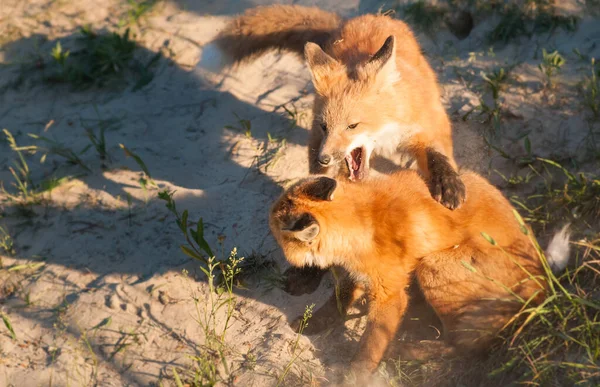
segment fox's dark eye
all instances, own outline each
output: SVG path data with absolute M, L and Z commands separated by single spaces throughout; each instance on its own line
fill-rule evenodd
M 349 125 L 348 126 L 347 128 L 351 130 L 356 128 L 359 124 L 360 123 L 357 123 Z
M 325 132 L 327 132 L 327 127 L 326 123 L 321 123 L 320 125 L 322 130 Z

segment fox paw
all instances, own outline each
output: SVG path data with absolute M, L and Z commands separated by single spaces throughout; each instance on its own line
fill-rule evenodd
M 319 268 L 311 267 L 298 268 L 296 267 L 291 267 L 284 272 L 285 279 L 284 286 L 284 291 L 292 295 L 296 296 L 313 293 L 319 286 L 322 278 L 327 271 Z
M 459 208 L 465 200 L 466 196 L 466 192 L 464 184 L 457 172 L 451 171 L 452 172 L 441 175 L 433 175 L 429 183 L 429 187 L 432 197 L 446 207 L 452 210 Z
M 465 200 L 466 196 L 466 189 L 459 175 L 450 164 L 447 157 L 436 151 L 430 150 L 428 153 L 428 166 L 430 175 L 429 184 L 429 189 L 432 197 L 446 207 L 452 210 L 459 208 Z

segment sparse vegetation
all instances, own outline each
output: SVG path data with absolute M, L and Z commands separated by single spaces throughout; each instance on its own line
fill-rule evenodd
M 297 335 L 292 347 L 292 357 L 284 369 L 282 373 L 277 382 L 277 387 L 283 384 L 291 368 L 301 355 L 303 352 L 298 350 L 300 338 L 304 330 L 308 325 L 309 321 L 312 316 L 313 310 L 315 305 L 311 304 L 306 307 L 301 320 L 300 323 Z
M 213 31 L 211 18 L 198 30 L 197 16 L 182 7 L 171 15 L 162 15 L 161 0 L 130 0 L 90 5 L 91 13 L 78 2 L 44 1 L 21 6 L 19 1 L 0 9 L 0 119 L 5 127 L 0 143 L 0 239 L 0 365 L 10 365 L 0 381 L 14 384 L 14 376 L 37 378 L 49 369 L 51 385 L 102 385 L 108 382 L 166 386 L 259 385 L 305 385 L 327 376 L 323 384 L 335 383 L 329 365 L 345 367 L 350 359 L 356 326 L 350 315 L 345 327 L 309 338 L 314 348 L 308 350 L 301 332 L 310 322 L 312 306 L 306 308 L 298 335 L 287 328 L 286 313 L 300 314 L 298 301 L 281 293 L 284 277 L 278 250 L 273 251 L 264 220 L 266 209 L 280 188 L 299 177 L 289 166 L 305 161 L 304 132 L 313 118 L 307 106 L 304 77 L 280 90 L 267 84 L 269 104 L 251 102 L 256 91 L 242 88 L 248 69 L 233 70 L 218 88 L 206 91 L 194 68 L 200 47 L 208 38 L 203 31 Z M 447 16 L 464 9 L 474 16 L 477 35 L 464 42 L 436 38 L 437 49 L 425 50 L 442 84 L 445 103 L 469 122 L 456 122 L 458 163 L 485 171 L 489 156 L 469 156 L 482 132 L 493 157 L 489 170 L 505 181 L 505 193 L 542 240 L 568 221 L 573 229 L 571 266 L 561 274 L 545 274 L 551 285 L 547 302 L 534 308 L 525 303 L 513 325 L 502 331 L 503 343 L 475 362 L 463 358 L 416 362 L 393 358 L 378 369 L 388 386 L 600 385 L 600 228 L 600 190 L 598 134 L 600 119 L 600 69 L 592 41 L 565 42 L 570 32 L 589 27 L 552 0 L 435 2 L 418 0 L 400 8 L 397 3 L 385 4 L 399 11 L 394 15 L 430 37 L 448 25 Z M 135 191 L 138 182 L 147 204 L 138 210 Z M 136 175 L 124 167 L 119 144 Z M 156 193 L 169 212 L 157 208 Z M 225 239 L 241 250 L 225 250 Z M 232 123 L 223 137 L 219 131 L 224 123 Z M 557 103 L 540 103 L 550 94 Z M 586 1 L 586 13 L 597 1 Z M 220 13 L 218 1 L 208 7 Z M 152 93 L 134 92 L 152 86 Z M 179 161 L 182 174 L 173 174 Z M 273 69 L 285 72 L 277 61 Z M 160 61 L 164 54 L 174 61 Z
M 581 84 L 583 96 L 583 103 L 591 112 L 595 120 L 600 119 L 600 66 L 597 66 L 594 57 L 591 60 L 591 73 L 589 76 L 585 76 Z
M 17 337 L 13 327 L 8 316 L 5 314 L 0 312 L 0 314 L 2 318 L 4 324 L 9 333 L 12 340 L 17 340 Z
M 512 201 L 519 206 L 527 221 L 545 227 L 567 221 L 593 222 L 600 217 L 600 178 L 582 172 L 575 174 L 568 171 L 565 167 L 554 161 L 538 158 L 538 167 L 529 166 L 534 174 L 540 178 L 543 182 L 535 193 L 526 197 L 523 201 L 515 198 Z
M 81 123 L 84 127 L 87 135 L 94 148 L 98 154 L 99 157 L 102 162 L 102 166 L 105 167 L 104 162 L 111 160 L 110 156 L 107 151 L 107 146 L 106 142 L 105 133 L 106 129 L 112 125 L 112 122 L 110 121 L 100 119 L 100 115 L 95 105 L 94 108 L 98 117 L 98 132 L 97 134 L 91 126 L 86 126 L 85 121 L 84 123 L 83 119 Z M 84 149 L 83 153 L 88 149 Z
M 498 134 L 502 112 L 502 105 L 500 97 L 500 93 L 505 89 L 509 79 L 509 70 L 505 70 L 504 68 L 498 68 L 489 73 L 481 72 L 481 77 L 484 81 L 484 91 L 491 93 L 491 98 L 493 105 L 486 102 L 485 96 L 480 97 L 480 104 L 462 117 L 465 121 L 474 111 L 485 117 L 484 122 L 491 124 L 491 133 L 494 135 Z
M 561 69 L 565 63 L 565 59 L 556 50 L 550 53 L 543 49 L 542 52 L 543 57 L 542 61 L 538 66 L 543 75 L 545 76 L 546 84 L 550 89 L 554 88 L 554 77 Z
M 557 14 L 553 1 L 530 1 L 524 6 L 520 6 L 511 2 L 501 5 L 496 12 L 500 14 L 500 20 L 496 26 L 488 35 L 488 41 L 490 44 L 501 43 L 505 44 L 519 37 L 530 37 L 535 34 L 548 33 L 552 33 L 558 28 L 571 32 L 576 30 L 578 23 L 578 18 L 574 16 L 564 16 Z
M 425 33 L 430 34 L 436 31 L 442 23 L 443 18 L 445 14 L 445 10 L 436 5 L 428 3 L 422 0 L 419 0 L 404 7 L 404 17 L 408 23 Z
M 5 253 L 9 255 L 14 255 L 15 251 L 14 242 L 11 236 L 5 228 L 6 227 L 0 226 L 0 247 L 4 252 Z M 2 260 L 0 257 L 0 270 L 2 267 Z
M 52 50 L 51 55 L 54 65 L 47 71 L 46 80 L 49 82 L 68 83 L 76 89 L 83 89 L 95 86 L 99 87 L 111 85 L 120 86 L 131 78 L 136 79 L 132 90 L 138 90 L 150 83 L 154 76 L 151 69 L 160 58 L 160 53 L 155 54 L 147 63 L 143 63 L 135 56 L 137 45 L 131 38 L 129 28 L 122 34 L 115 32 L 100 34 L 93 31 L 90 26 L 80 28 L 80 36 L 75 49 L 65 50 L 59 40 Z

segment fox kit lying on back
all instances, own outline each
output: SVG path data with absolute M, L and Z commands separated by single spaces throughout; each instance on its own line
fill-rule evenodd
M 451 211 L 436 203 L 430 196 L 425 184 L 415 171 L 405 170 L 392 175 L 356 184 L 320 177 L 306 179 L 289 188 L 271 208 L 270 227 L 290 263 L 296 266 L 313 265 L 321 267 L 340 265 L 361 281 L 341 297 L 345 309 L 365 290 L 369 301 L 368 324 L 353 362 L 354 367 L 373 371 L 381 360 L 401 321 L 408 301 L 406 289 L 413 272 L 428 303 L 433 307 L 443 323 L 446 343 L 436 350 L 438 354 L 457 350 L 472 353 L 486 349 L 495 335 L 523 305 L 508 289 L 523 300 L 543 301 L 545 286 L 542 263 L 528 236 L 522 232 L 508 201 L 483 178 L 473 173 L 466 173 L 462 177 L 470 196 L 461 208 Z M 568 235 L 564 230 L 553 239 L 548 250 L 548 260 L 558 268 L 563 268 L 568 258 Z M 482 231 L 493 237 L 497 245 L 493 245 L 481 236 Z M 413 351 L 407 346 L 403 353 L 418 357 L 419 348 Z M 318 310 L 312 319 L 318 319 L 328 311 Z
M 311 173 L 334 175 L 347 172 L 350 180 L 357 181 L 367 177 L 372 154 L 376 153 L 386 155 L 398 151 L 409 153 L 416 161 L 419 170 L 425 177 L 434 198 L 450 209 L 458 208 L 465 198 L 464 186 L 457 173 L 453 153 L 450 122 L 442 105 L 435 75 L 421 52 L 418 44 L 408 26 L 402 22 L 383 15 L 366 15 L 343 21 L 337 15 L 315 8 L 287 5 L 252 8 L 244 14 L 232 20 L 215 41 L 217 46 L 231 62 L 236 63 L 253 58 L 271 49 L 287 50 L 305 56 L 317 92 L 313 109 L 314 116 L 309 143 L 309 163 Z

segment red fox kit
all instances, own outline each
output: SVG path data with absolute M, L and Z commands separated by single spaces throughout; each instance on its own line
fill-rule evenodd
M 432 199 L 424 182 L 415 171 L 405 170 L 391 175 L 354 184 L 325 177 L 308 178 L 289 188 L 274 204 L 270 213 L 270 225 L 272 232 L 290 263 L 295 266 L 313 265 L 324 268 L 334 265 L 343 266 L 358 282 L 341 297 L 345 309 L 365 290 L 369 302 L 368 325 L 352 364 L 356 369 L 372 371 L 376 368 L 400 324 L 408 301 L 406 289 L 413 272 L 426 299 L 440 318 L 444 327 L 445 342 L 436 353 L 459 351 L 473 353 L 486 349 L 497 333 L 522 306 L 524 301 L 541 302 L 546 286 L 542 262 L 527 235 L 523 233 L 513 214 L 513 208 L 500 192 L 475 173 L 465 173 L 462 177 L 469 194 L 468 200 L 458 209 L 451 211 L 438 204 Z M 561 270 L 565 265 L 569 255 L 568 234 L 564 228 L 551 242 L 547 253 L 550 264 Z M 321 309 L 314 314 L 312 323 L 331 312 Z M 407 345 L 403 353 L 418 357 L 419 347 L 413 350 Z M 494 246 L 482 236 L 483 231 L 495 239 Z M 328 302 L 324 308 L 335 307 L 335 302 Z
M 360 181 L 368 175 L 372 155 L 376 153 L 385 156 L 398 151 L 410 154 L 428 183 L 430 192 L 435 199 L 450 209 L 459 208 L 465 197 L 465 189 L 457 172 L 453 152 L 450 122 L 441 102 L 436 77 L 408 26 L 402 22 L 383 15 L 365 15 L 343 21 L 339 16 L 319 9 L 290 5 L 275 5 L 251 9 L 231 21 L 214 42 L 230 62 L 237 63 L 251 59 L 271 49 L 287 50 L 304 56 L 311 73 L 316 94 L 313 110 L 314 116 L 309 143 L 309 164 L 311 173 L 335 176 L 344 173 L 352 181 Z

